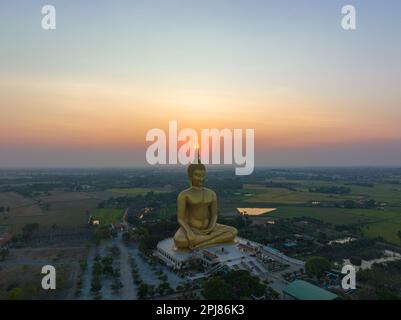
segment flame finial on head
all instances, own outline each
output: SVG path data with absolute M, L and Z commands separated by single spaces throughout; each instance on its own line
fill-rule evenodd
M 195 154 L 197 161 L 198 164 L 201 164 L 200 155 L 199 146 L 197 143 L 195 146 Z
M 187 173 L 190 180 L 191 181 L 193 174 L 195 170 L 201 170 L 206 171 L 205 165 L 201 163 L 199 149 L 199 144 L 195 145 L 195 160 L 188 166 Z M 191 184 L 192 186 L 192 181 Z

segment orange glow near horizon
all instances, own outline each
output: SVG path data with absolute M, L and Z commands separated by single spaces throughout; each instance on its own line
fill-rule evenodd
M 360 141 L 377 141 L 401 139 L 401 131 L 398 126 L 398 122 L 385 116 L 379 117 L 368 108 L 356 116 L 351 116 L 350 112 L 343 106 L 319 97 L 312 99 L 295 90 L 286 89 L 272 90 L 264 95 L 228 91 L 215 92 L 211 90 L 177 90 L 140 88 L 128 85 L 116 85 L 85 83 L 29 83 L 9 85 L 2 90 L 4 110 L 0 123 L 0 145 L 27 147 L 37 146 L 114 148 L 119 147 L 142 148 L 146 146 L 145 137 L 147 131 L 152 128 L 161 128 L 168 132 L 168 120 L 178 121 L 178 130 L 185 128 L 193 128 L 199 132 L 203 128 L 251 128 L 255 129 L 256 149 L 296 147 L 321 144 L 347 144 Z

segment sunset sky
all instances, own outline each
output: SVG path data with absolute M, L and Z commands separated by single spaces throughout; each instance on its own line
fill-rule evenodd
M 206 0 L 54 1 L 2 0 L 0 4 L 0 167 L 19 166 L 131 166 L 145 164 L 146 132 L 153 128 L 168 129 L 168 120 L 177 120 L 180 128 L 255 128 L 255 160 L 257 165 L 286 166 L 401 165 L 401 1 L 331 1 Z M 357 12 L 357 31 L 346 31 L 341 28 L 341 7 L 346 4 L 355 5 Z M 41 7 L 52 3 L 57 9 L 57 30 L 46 31 L 41 28 Z

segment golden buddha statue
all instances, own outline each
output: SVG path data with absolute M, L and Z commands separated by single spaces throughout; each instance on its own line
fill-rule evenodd
M 200 162 L 198 152 L 198 164 L 189 164 L 188 171 L 188 177 L 191 184 L 190 188 L 184 190 L 178 195 L 177 204 L 177 219 L 180 227 L 174 236 L 175 247 L 179 250 L 191 250 L 213 245 L 233 242 L 238 232 L 236 228 L 216 223 L 217 221 L 217 198 L 216 194 L 213 190 L 203 187 L 206 169 L 204 165 Z

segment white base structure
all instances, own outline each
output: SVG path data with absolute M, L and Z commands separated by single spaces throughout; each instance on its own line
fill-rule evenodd
M 174 242 L 173 238 L 168 238 L 159 242 L 155 254 L 157 256 L 168 265 L 174 269 L 184 269 L 189 267 L 193 263 L 201 263 L 204 267 L 206 271 L 204 274 L 205 276 L 226 267 L 233 270 L 247 270 L 258 277 L 265 278 L 269 272 L 266 265 L 263 261 L 268 254 L 270 259 L 289 264 L 297 268 L 304 268 L 304 262 L 299 260 L 293 259 L 286 256 L 276 250 L 258 243 L 253 242 L 243 238 L 237 237 L 234 243 L 223 244 L 199 249 L 189 252 L 185 252 L 177 251 L 174 246 Z
M 182 269 L 188 267 L 190 262 L 196 257 L 195 251 L 189 252 L 185 252 L 177 251 L 175 247 L 173 238 L 166 238 L 158 243 L 156 248 L 155 255 L 157 256 L 169 266 L 175 269 Z

